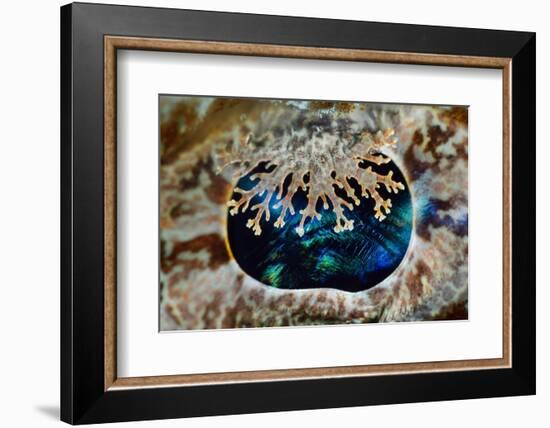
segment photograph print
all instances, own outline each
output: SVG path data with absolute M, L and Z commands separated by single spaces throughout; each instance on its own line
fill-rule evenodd
M 318 100 L 269 99 L 161 94 L 159 98 L 159 309 L 160 331 L 462 320 L 468 320 L 468 108 L 464 106 L 399 104 Z

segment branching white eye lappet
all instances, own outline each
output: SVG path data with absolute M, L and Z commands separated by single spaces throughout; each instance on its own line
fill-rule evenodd
M 372 166 L 389 163 L 390 158 L 381 153 L 396 144 L 393 128 L 389 128 L 372 133 L 353 121 L 328 112 L 296 110 L 287 109 L 282 112 L 267 113 L 261 119 L 258 128 L 219 147 L 215 156 L 219 173 L 224 174 L 234 183 L 247 176 L 258 183 L 251 189 L 243 189 L 236 185 L 234 191 L 238 198 L 228 201 L 229 213 L 233 215 L 249 210 L 256 214 L 247 221 L 247 227 L 253 230 L 255 235 L 262 235 L 261 221 L 269 222 L 271 218 L 270 203 L 276 202 L 273 208 L 281 210 L 273 226 L 280 228 L 284 226 L 286 214 L 302 216 L 295 232 L 302 238 L 307 221 L 321 218 L 322 213 L 317 210 L 319 198 L 325 211 L 331 207 L 336 217 L 334 229 L 337 233 L 354 229 L 353 220 L 347 219 L 344 208 L 353 210 L 353 206 L 361 204 L 361 198 L 374 198 L 374 217 L 382 222 L 391 211 L 392 203 L 390 198 L 385 199 L 378 191 L 382 184 L 389 194 L 405 189 L 403 184 L 392 179 L 393 171 L 381 175 Z M 307 192 L 307 206 L 296 214 L 292 201 L 294 195 L 301 189 Z M 256 196 L 264 198 L 250 207 L 251 202 Z M 355 182 L 358 187 L 358 195 L 354 187 Z M 372 164 L 365 168 L 365 163 Z M 338 194 L 336 189 L 343 191 Z

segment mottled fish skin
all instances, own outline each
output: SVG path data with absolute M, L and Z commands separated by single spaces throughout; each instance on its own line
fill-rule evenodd
M 231 199 L 235 183 L 219 172 L 216 149 L 220 143 L 243 139 L 251 133 L 259 135 L 258 127 L 267 125 L 260 119 L 273 115 L 273 108 L 282 108 L 277 102 L 242 99 L 162 96 L 161 101 L 160 231 L 161 247 L 160 303 L 160 330 L 200 329 L 407 321 L 442 319 L 466 319 L 468 311 L 468 147 L 467 108 L 451 107 L 316 102 L 295 102 L 297 108 L 317 109 L 340 120 L 341 124 L 366 129 L 374 135 L 380 130 L 393 129 L 398 143 L 380 151 L 397 165 L 405 177 L 413 200 L 414 224 L 408 251 L 398 268 L 378 285 L 365 291 L 352 293 L 331 289 L 284 290 L 268 287 L 243 272 L 231 254 L 226 235 L 227 202 Z

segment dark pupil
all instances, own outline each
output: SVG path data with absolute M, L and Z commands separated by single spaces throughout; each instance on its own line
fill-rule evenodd
M 346 216 L 354 220 L 354 230 L 337 233 L 333 230 L 335 219 L 331 206 L 325 211 L 321 199 L 317 203 L 317 209 L 322 215 L 321 220 L 310 220 L 306 225 L 304 236 L 300 238 L 294 230 L 299 222 L 300 216 L 287 213 L 285 226 L 279 229 L 274 227 L 274 221 L 280 212 L 272 207 L 277 203 L 274 197 L 271 202 L 271 222 L 262 221 L 262 235 L 256 236 L 245 226 L 251 215 L 250 211 L 232 216 L 228 214 L 228 241 L 235 259 L 246 273 L 266 285 L 284 289 L 332 288 L 352 292 L 366 290 L 375 286 L 389 276 L 399 265 L 407 251 L 412 231 L 412 199 L 405 179 L 395 163 L 391 162 L 377 167 L 377 172 L 385 174 L 392 169 L 394 179 L 404 184 L 406 189 L 391 195 L 392 211 L 382 223 L 374 217 L 374 199 L 361 198 L 361 203 L 350 212 L 346 209 Z M 306 192 L 301 190 L 292 198 L 297 213 L 307 205 Z M 243 189 L 250 189 L 256 184 L 247 176 L 240 180 L 237 186 Z M 252 200 L 250 207 L 264 199 L 258 196 Z M 381 185 L 380 194 L 385 198 L 389 196 Z

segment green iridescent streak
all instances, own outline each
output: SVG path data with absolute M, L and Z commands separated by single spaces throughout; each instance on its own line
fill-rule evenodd
M 336 258 L 328 254 L 325 254 L 321 256 L 317 265 L 319 269 L 326 270 L 334 272 L 337 270 L 337 263 Z
M 268 266 L 264 271 L 262 277 L 262 281 L 269 283 L 272 286 L 278 289 L 282 278 L 281 273 L 285 266 L 281 264 L 274 264 Z

